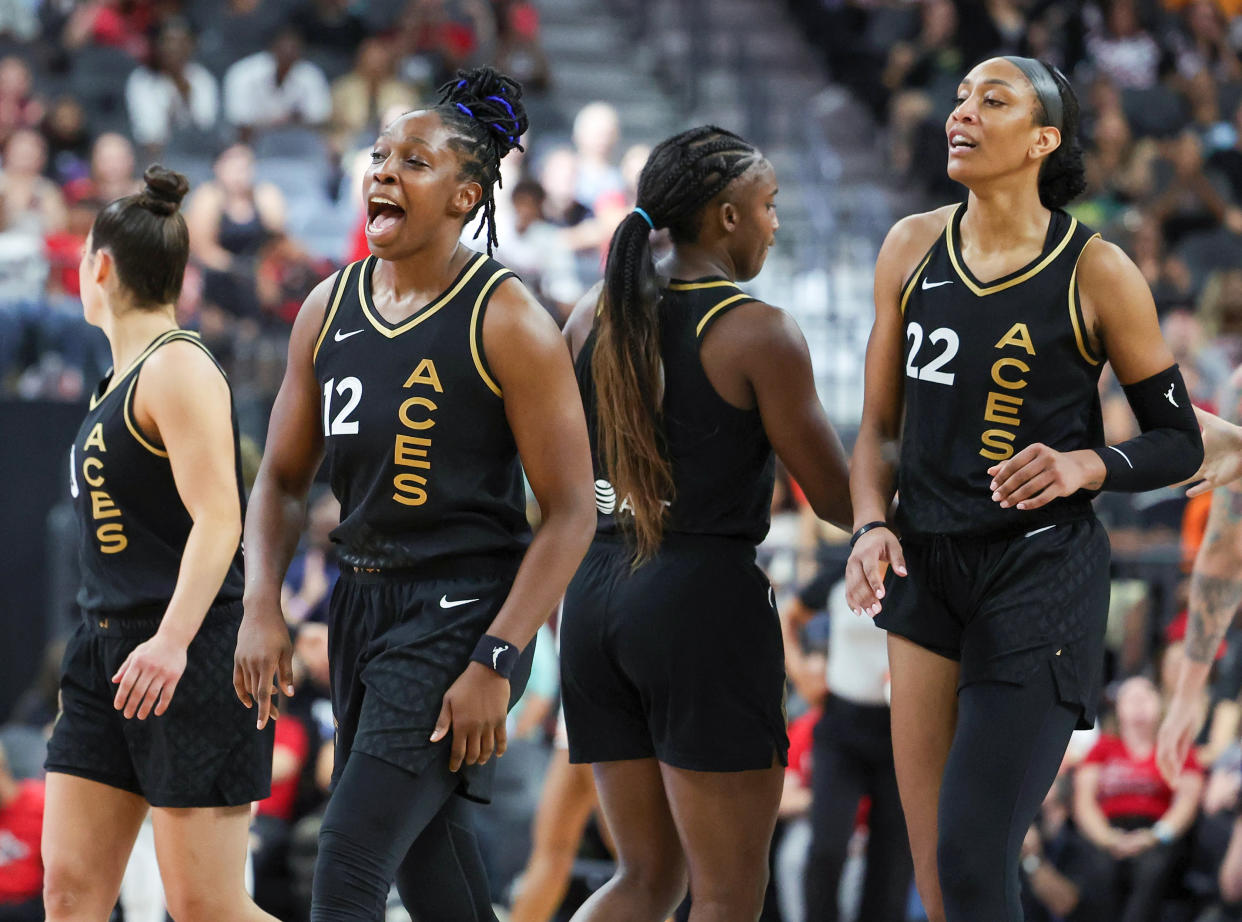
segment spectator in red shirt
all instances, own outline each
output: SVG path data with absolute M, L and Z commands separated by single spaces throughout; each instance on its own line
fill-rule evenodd
M 1096 848 L 1113 859 L 1113 877 L 1120 922 L 1156 922 L 1160 917 L 1162 900 L 1184 849 L 1183 837 L 1195 819 L 1204 784 L 1204 773 L 1191 753 L 1173 787 L 1166 782 L 1156 764 L 1155 742 L 1163 704 L 1158 688 L 1147 678 L 1134 677 L 1121 684 L 1117 700 L 1118 735 L 1103 734 L 1078 769 L 1075 781 L 1074 818 L 1080 832 Z
M 2 745 L 0 748 L 0 922 L 36 922 L 43 919 L 42 900 L 43 867 L 40 849 L 44 803 L 44 786 L 42 781 L 17 781 L 11 773 Z

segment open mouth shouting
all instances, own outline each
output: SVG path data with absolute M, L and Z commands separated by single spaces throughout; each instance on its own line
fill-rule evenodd
M 374 240 L 392 235 L 399 227 L 404 220 L 406 215 L 405 209 L 390 198 L 380 195 L 372 195 L 367 201 L 367 222 L 365 231 L 368 238 Z

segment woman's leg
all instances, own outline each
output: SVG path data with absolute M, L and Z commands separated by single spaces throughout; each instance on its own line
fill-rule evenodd
M 892 737 L 896 776 L 909 837 L 917 886 L 929 922 L 946 922 L 937 864 L 938 812 L 941 784 L 957 724 L 957 688 L 959 665 L 956 661 L 937 654 L 891 632 L 887 640 L 891 675 Z
M 573 865 L 584 830 L 596 803 L 595 791 L 590 766 L 569 763 L 567 749 L 554 749 L 548 770 L 533 828 L 533 850 L 525 870 L 521 873 L 519 888 L 511 910 L 511 922 L 549 922 L 567 893 Z
M 960 693 L 957 730 L 945 769 L 940 799 L 938 861 L 946 922 L 1022 922 L 1018 860 L 1022 841 L 1058 771 L 1068 742 L 1079 716 L 1078 709 L 1061 704 L 1049 665 L 1043 664 L 1023 686 L 987 681 L 967 686 Z
M 44 870 L 44 899 L 48 922 L 106 922 L 114 908 L 129 855 L 148 806 L 138 795 L 94 781 L 58 772 L 48 772 L 42 839 Z
M 460 778 L 447 770 L 447 751 L 419 776 L 361 752 L 352 753 L 330 800 L 320 830 L 312 898 L 311 922 L 371 922 L 382 917 L 389 889 L 413 844 L 442 812 L 457 786 Z M 458 922 L 457 918 L 438 916 L 435 922 Z M 462 919 L 475 922 L 473 910 Z
M 783 786 L 784 767 L 775 761 L 768 769 L 730 772 L 705 772 L 684 770 L 660 764 L 671 811 L 688 863 L 692 900 L 690 922 L 754 922 L 762 912 L 768 880 L 770 847 Z
M 226 919 L 242 922 L 276 922 L 275 918 L 259 909 L 246 892 L 245 881 L 251 813 L 250 805 L 229 807 L 157 808 L 152 809 L 156 849 L 170 916 L 177 922 L 215 922 Z
M 663 922 L 680 902 L 686 890 L 685 858 L 671 811 L 660 764 L 653 758 L 596 763 L 593 767 L 599 799 L 617 850 L 618 868 L 612 879 L 586 902 L 573 917 L 573 922 Z M 727 812 L 717 803 L 716 812 L 721 815 Z

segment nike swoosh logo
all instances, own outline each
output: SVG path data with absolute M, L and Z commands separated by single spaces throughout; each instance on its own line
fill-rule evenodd
M 927 290 L 939 287 L 945 285 L 952 284 L 952 280 L 948 280 L 931 283 L 927 278 L 924 278 L 921 286 L 923 290 Z
M 1050 525 L 1027 532 L 1024 536 L 1024 538 L 1029 538 L 1040 533 L 1047 531 L 1056 527 L 1056 525 Z
M 334 339 L 336 342 L 340 342 L 363 331 L 362 328 L 348 333 L 342 333 L 342 331 L 338 329 L 334 335 Z
M 467 599 L 454 601 L 451 602 L 447 600 L 447 596 L 443 595 L 439 601 L 440 608 L 448 609 L 479 601 L 478 598 Z

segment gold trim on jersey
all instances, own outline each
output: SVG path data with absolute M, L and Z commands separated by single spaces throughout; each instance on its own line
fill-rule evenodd
M 513 274 L 506 268 L 502 268 L 494 273 L 483 285 L 476 299 L 472 311 L 469 328 L 469 334 L 471 355 L 477 371 L 484 384 L 498 397 L 503 398 L 501 389 L 488 372 L 483 363 L 479 345 L 481 337 L 481 332 L 478 328 L 478 322 L 480 311 L 488 293 L 502 280 L 502 276 L 509 276 Z
M 980 286 L 970 279 L 959 262 L 957 256 L 953 228 L 960 206 L 959 204 L 946 225 L 946 246 L 951 263 L 962 282 L 977 296 L 984 296 L 1002 291 L 1017 285 L 1035 276 L 1057 258 L 1067 245 L 1077 229 L 1078 223 L 1077 218 L 1072 218 L 1069 226 L 1059 243 L 1035 265 L 1017 277 L 992 285 Z
M 373 256 L 368 256 L 359 275 L 358 290 L 359 301 L 363 312 L 376 330 L 386 337 L 391 339 L 413 328 L 431 317 L 456 296 L 488 259 L 484 254 L 478 253 L 467 263 L 468 267 L 452 287 L 433 302 L 416 311 L 412 316 L 397 326 L 389 327 L 378 317 L 378 310 L 374 314 L 365 294 L 366 280 L 378 259 Z
M 335 286 L 335 290 L 329 310 L 323 322 L 323 326 L 315 344 L 312 355 L 312 365 L 317 359 L 318 353 L 328 333 L 336 314 L 350 275 L 355 266 L 361 265 L 362 260 L 348 265 L 341 270 Z
M 904 317 L 908 300 L 929 263 L 934 251 L 928 251 L 928 253 L 911 278 L 903 290 L 900 302 L 900 313 Z
M 168 452 L 156 446 L 143 436 L 132 416 L 131 407 L 135 389 L 139 379 L 135 377 L 127 389 L 123 406 L 124 421 L 130 433 L 139 444 L 153 455 L 166 459 L 170 456 Z
M 675 291 L 687 291 L 726 286 L 737 288 L 736 283 L 728 280 L 716 280 L 711 282 L 694 283 L 684 282 L 670 283 L 667 289 Z
M 1090 365 L 1100 365 L 1103 360 L 1093 356 L 1094 351 L 1085 336 L 1079 320 L 1080 312 L 1077 294 L 1076 278 L 1078 265 L 1086 248 L 1085 243 L 1076 260 L 1069 284 L 1068 301 L 1069 314 L 1079 352 Z M 1088 239 L 1087 243 L 1101 235 L 1097 233 Z
M 701 337 L 704 330 L 707 325 L 716 314 L 730 305 L 740 300 L 748 299 L 751 297 L 744 292 L 740 292 L 725 299 L 714 306 L 705 313 L 697 325 L 695 332 L 696 337 Z
M 172 336 L 179 333 L 186 333 L 193 335 L 191 331 L 184 331 L 179 328 L 175 328 L 158 335 L 136 358 L 132 360 L 122 373 L 114 376 L 102 395 L 92 395 L 89 402 L 89 410 L 93 410 L 117 388 L 141 363 L 148 356 Z

